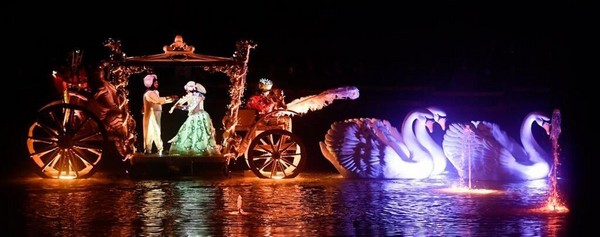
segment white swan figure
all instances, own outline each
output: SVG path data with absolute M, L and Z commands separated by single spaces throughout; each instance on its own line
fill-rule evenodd
M 469 124 L 451 124 L 447 130 L 442 145 L 446 156 L 455 167 L 462 178 L 469 178 L 469 164 L 470 166 L 470 179 L 475 180 L 506 181 L 514 181 L 531 180 L 547 178 L 550 172 L 549 155 L 537 142 L 533 136 L 532 127 L 533 122 L 545 129 L 548 135 L 550 130 L 550 119 L 546 116 L 539 112 L 532 112 L 525 117 L 520 128 L 520 134 L 521 144 L 509 136 L 496 124 L 483 121 L 473 122 Z
M 446 171 L 446 167 L 448 162 L 441 145 L 436 142 L 431 136 L 427 135 L 419 135 L 421 136 L 416 136 L 419 143 L 426 147 L 429 154 L 433 160 L 433 170 L 431 174 L 432 176 L 441 174 Z M 433 114 L 433 119 L 427 119 L 425 126 L 415 126 L 415 134 L 424 134 L 428 132 L 424 129 L 428 129 L 429 134 L 433 132 L 434 123 L 437 123 L 441 126 L 442 130 L 445 130 L 446 119 L 447 115 L 443 110 L 437 107 L 430 107 L 426 108 Z
M 434 118 L 433 114 L 428 110 L 421 109 L 410 112 L 405 118 L 402 124 L 402 136 L 388 121 L 370 118 L 360 118 L 350 119 L 332 124 L 325 137 L 325 141 L 320 143 L 322 153 L 345 178 L 397 179 L 421 179 L 429 177 L 435 167 L 426 146 L 420 144 L 417 137 L 422 136 L 431 136 L 424 128 L 422 132 L 413 130 L 413 126 L 425 128 L 428 120 Z

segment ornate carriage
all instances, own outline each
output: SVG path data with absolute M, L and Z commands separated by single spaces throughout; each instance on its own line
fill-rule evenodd
M 237 41 L 237 48 L 232 57 L 221 57 L 194 53 L 194 47 L 185 44 L 180 36 L 176 36 L 174 43 L 163 47 L 163 53 L 149 55 L 128 57 L 122 52 L 120 40 L 108 39 L 104 44 L 110 51 L 108 59 L 102 60 L 97 68 L 116 89 L 119 110 L 117 128 L 123 132 L 114 132 L 115 126 L 104 121 L 88 106 L 95 96 L 87 92 L 85 86 L 75 83 L 79 77 L 71 73 L 64 77 L 63 98 L 43 106 L 38 112 L 38 116 L 29 128 L 27 143 L 30 158 L 37 173 L 44 178 L 86 178 L 91 176 L 97 171 L 100 164 L 107 159 L 118 159 L 130 165 L 148 157 L 136 151 L 137 135 L 135 131 L 136 124 L 129 108 L 129 93 L 127 86 L 132 75 L 150 72 L 157 66 L 184 66 L 212 73 L 221 73 L 227 76 L 230 82 L 228 93 L 230 100 L 222 122 L 222 141 L 220 145 L 221 155 L 210 157 L 186 157 L 193 160 L 211 160 L 223 165 L 226 174 L 229 174 L 231 164 L 241 157 L 245 157 L 245 163 L 255 175 L 261 178 L 294 178 L 300 173 L 306 160 L 305 147 L 300 138 L 291 132 L 291 117 L 297 112 L 285 110 L 277 110 L 261 116 L 253 110 L 241 109 L 243 95 L 246 88 L 246 79 L 250 51 L 257 45 L 250 41 Z M 183 158 L 164 155 L 162 159 L 175 160 Z M 78 64 L 73 64 L 70 71 L 77 71 Z M 116 153 L 106 152 L 115 147 Z

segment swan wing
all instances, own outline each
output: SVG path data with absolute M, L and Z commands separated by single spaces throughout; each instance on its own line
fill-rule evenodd
M 463 134 L 466 129 L 466 125 L 461 123 L 453 123 L 448 126 L 444 135 L 442 145 L 444 153 L 450 162 L 456 169 L 460 176 L 462 174 L 464 169 L 463 164 L 464 162 L 463 155 L 465 147 L 464 142 Z
M 324 144 L 321 149 L 327 159 L 346 177 L 373 178 L 380 177 L 381 172 L 382 152 L 382 144 L 376 140 L 366 123 L 371 123 L 373 119 L 363 118 L 356 118 L 333 123 L 325 136 Z
M 490 133 L 489 129 L 480 122 L 467 124 L 457 123 L 450 124 L 445 134 L 442 144 L 445 154 L 456 169 L 460 177 L 465 178 L 470 177 L 477 180 L 498 180 L 503 178 L 502 169 L 512 158 L 511 156 Z
M 500 128 L 498 124 L 490 122 L 484 121 L 478 126 L 478 130 L 487 134 L 492 137 L 496 141 L 498 142 L 500 146 L 504 147 L 510 155 L 508 157 L 520 163 L 525 163 L 523 164 L 531 163 L 528 156 L 526 151 L 523 147 L 520 142 L 513 138 L 508 135 L 507 132 Z M 506 160 L 506 162 L 512 162 L 512 160 Z

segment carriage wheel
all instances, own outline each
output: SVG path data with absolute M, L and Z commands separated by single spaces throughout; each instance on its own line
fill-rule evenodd
M 264 131 L 254 138 L 249 146 L 247 157 L 249 166 L 253 173 L 260 178 L 269 178 L 273 179 L 290 178 L 296 177 L 301 171 L 306 160 L 305 147 L 299 137 L 286 130 L 277 129 Z
M 30 126 L 27 141 L 27 145 L 30 157 L 34 164 L 37 172 L 41 177 L 48 178 L 62 179 L 85 178 L 89 177 L 94 173 L 102 158 L 102 154 L 107 140 L 107 134 L 105 128 L 97 117 L 82 107 L 77 105 L 60 103 L 47 106 L 39 111 L 38 117 L 34 123 Z

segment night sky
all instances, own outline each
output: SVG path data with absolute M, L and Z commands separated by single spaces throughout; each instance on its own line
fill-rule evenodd
M 35 111 L 56 98 L 51 87 L 50 70 L 65 63 L 67 53 L 74 48 L 85 49 L 85 62 L 105 58 L 102 42 L 108 38 L 121 39 L 124 52 L 130 55 L 161 54 L 163 45 L 170 44 L 176 34 L 181 34 L 188 44 L 195 46 L 197 53 L 229 57 L 235 49 L 235 41 L 248 38 L 259 45 L 250 55 L 248 82 L 253 83 L 261 77 L 267 77 L 275 81 L 277 86 L 285 89 L 290 99 L 338 86 L 355 85 L 361 89 L 361 97 L 375 100 L 371 92 L 383 99 L 382 91 L 417 87 L 440 91 L 509 91 L 516 88 L 541 89 L 543 96 L 527 98 L 532 105 L 515 108 L 524 110 L 536 106 L 537 101 L 545 101 L 538 106 L 547 111 L 552 108 L 560 108 L 563 115 L 563 129 L 571 156 L 591 159 L 576 131 L 587 129 L 587 125 L 578 122 L 589 114 L 589 110 L 579 110 L 591 104 L 586 95 L 577 87 L 583 78 L 575 69 L 582 28 L 587 18 L 575 4 L 542 2 L 528 5 L 505 2 L 494 4 L 419 3 L 411 4 L 397 2 L 388 4 L 360 1 L 354 4 L 344 2 L 330 3 L 307 3 L 300 1 L 270 1 L 258 3 L 206 3 L 202 1 L 173 1 L 158 5 L 120 6 L 120 3 L 79 6 L 68 4 L 40 5 L 33 9 L 26 3 L 13 3 L 9 11 L 14 14 L 5 20 L 9 34 L 4 34 L 10 67 L 4 69 L 11 77 L 4 77 L 5 89 L 12 92 L 4 95 L 14 115 L 7 115 L 11 137 L 9 164 L 20 164 L 28 157 L 25 145 L 27 128 L 35 116 Z M 331 122 L 347 116 L 379 116 L 378 112 L 370 113 L 345 114 L 325 120 L 322 116 L 328 115 L 327 109 L 301 119 L 298 123 L 315 123 L 316 131 L 323 132 Z M 586 160 L 570 160 L 568 166 L 573 176 L 583 177 L 585 171 L 576 167 L 585 166 Z M 411 99 L 406 93 L 402 100 L 421 100 L 424 104 L 440 102 L 436 99 L 419 97 Z M 354 109 L 360 102 L 351 102 L 330 109 Z M 404 104 L 399 114 L 413 107 L 409 104 Z M 521 114 L 517 113 L 515 123 L 520 123 Z M 325 133 L 317 133 L 319 141 Z M 11 170 L 8 164 L 1 170 Z

